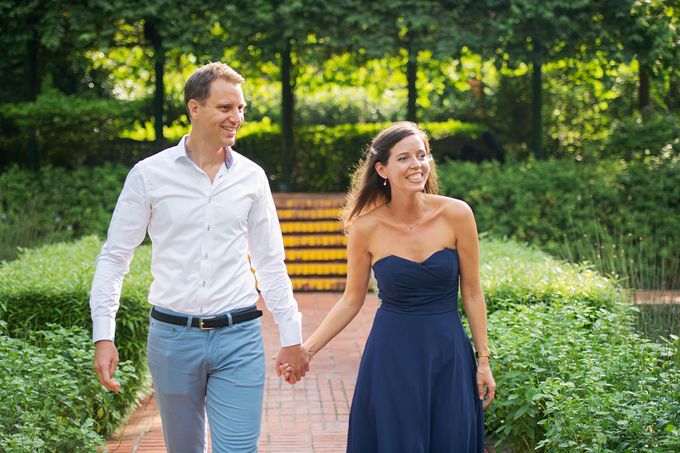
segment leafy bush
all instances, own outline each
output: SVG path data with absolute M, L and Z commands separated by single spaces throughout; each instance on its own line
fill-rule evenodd
M 621 298 L 621 291 L 612 281 L 603 277 L 584 264 L 571 264 L 559 261 L 536 249 L 509 240 L 485 239 L 480 242 L 481 259 L 482 265 L 480 271 L 489 313 L 519 304 L 585 302 L 594 307 L 613 307 Z
M 302 127 L 296 131 L 292 173 L 292 190 L 304 192 L 344 192 L 349 185 L 352 171 L 373 137 L 390 123 L 376 123 L 372 124 L 349 124 L 334 126 L 321 125 Z M 235 149 L 260 164 L 269 176 L 274 191 L 279 189 L 281 170 L 280 150 L 281 138 L 278 126 L 269 125 L 261 128 L 244 130 L 237 142 Z M 451 121 L 441 123 L 421 123 L 420 125 L 434 139 L 457 135 L 473 138 L 485 130 L 481 125 Z
M 116 342 L 121 360 L 126 362 L 119 372 L 124 381 L 124 391 L 111 399 L 97 382 L 92 367 L 92 345 L 90 335 L 84 333 L 92 330 L 89 306 L 89 291 L 94 272 L 95 259 L 103 244 L 98 238 L 90 236 L 71 244 L 63 243 L 23 250 L 17 260 L 0 265 L 0 320 L 9 336 L 47 349 L 35 358 L 35 381 L 48 370 L 51 375 L 61 376 L 48 361 L 45 366 L 36 366 L 46 354 L 55 363 L 78 358 L 78 372 L 72 374 L 78 379 L 65 382 L 63 388 L 53 384 L 52 377 L 44 383 L 46 390 L 53 386 L 58 391 L 64 390 L 64 398 L 74 398 L 77 404 L 90 405 L 97 410 L 90 428 L 103 435 L 109 434 L 122 419 L 136 404 L 140 393 L 147 389 L 146 339 L 148 330 L 148 289 L 151 281 L 150 270 L 150 249 L 146 245 L 138 248 L 123 286 L 120 309 L 117 318 Z M 44 417 L 57 414 L 50 406 L 35 406 Z M 41 426 L 32 419 L 33 415 L 26 415 L 26 426 Z M 84 394 L 77 394 L 78 385 L 85 389 Z M 57 425 L 47 429 L 61 432 Z M 22 435 L 17 439 L 24 441 L 27 437 Z M 80 350 L 80 355 L 75 354 L 73 350 Z M 30 430 L 30 436 L 38 436 Z M 67 330 L 59 330 L 61 325 Z M 92 414 L 83 410 L 82 414 Z
M 605 142 L 601 151 L 602 155 L 620 157 L 627 160 L 640 159 L 649 156 L 656 156 L 666 153 L 680 154 L 680 116 L 667 113 L 648 111 L 642 116 L 620 120 L 614 123 L 613 130 Z
M 91 99 L 64 95 L 52 88 L 46 88 L 38 97 L 36 101 L 16 104 L 3 104 L 1 109 L 3 120 L 13 125 L 24 143 L 31 135 L 35 134 L 43 162 L 61 166 L 76 167 L 85 163 L 90 155 L 96 154 L 98 150 L 119 136 L 122 130 L 132 125 L 140 115 L 140 103 L 113 100 Z
M 0 332 L 0 414 L 0 451 L 6 452 L 47 451 L 100 451 L 105 446 L 102 437 L 110 434 L 131 409 L 130 401 L 135 399 L 135 387 L 129 384 L 140 379 L 135 368 L 128 362 L 121 362 L 115 377 L 123 384 L 119 394 L 103 391 L 92 370 L 93 353 L 89 333 L 78 327 L 66 328 L 52 324 L 44 326 L 50 330 L 25 332 L 26 337 L 22 339 L 8 337 Z
M 587 260 L 597 265 L 601 271 L 627 278 L 626 286 L 652 288 L 678 286 L 680 281 L 677 257 L 680 253 L 680 210 L 680 157 L 660 156 L 629 162 L 606 160 L 593 164 L 559 160 L 501 165 L 493 161 L 478 165 L 461 162 L 446 162 L 438 167 L 443 194 L 466 200 L 474 209 L 480 231 L 499 237 L 509 237 L 540 245 L 543 249 L 575 261 Z
M 26 170 L 15 166 L 0 174 L 0 259 L 14 259 L 17 254 L 17 247 L 35 246 L 45 242 L 53 242 L 75 238 L 91 234 L 105 235 L 109 221 L 128 169 L 121 165 L 106 165 L 95 168 L 81 168 L 74 170 L 48 166 L 43 167 L 37 172 Z
M 490 342 L 494 351 L 493 367 L 498 387 L 497 399 L 487 412 L 487 429 L 493 431 L 501 444 L 511 443 L 522 451 L 532 451 L 536 448 L 552 451 L 626 452 L 631 451 L 677 451 L 680 447 L 680 344 L 677 338 L 667 345 L 653 343 L 632 332 L 631 317 L 624 307 L 600 308 L 581 302 L 570 301 L 550 304 L 518 305 L 512 309 L 493 312 L 489 318 Z
M 22 251 L 18 260 L 0 265 L 0 320 L 7 321 L 7 328 L 12 336 L 19 337 L 26 331 L 40 329 L 51 323 L 69 327 L 91 328 L 89 301 L 89 292 L 94 273 L 94 263 L 103 243 L 98 238 L 90 236 L 73 243 L 60 243 Z M 130 360 L 137 370 L 146 370 L 146 337 L 148 326 L 148 307 L 147 296 L 151 280 L 150 271 L 150 247 L 143 246 L 138 248 L 123 287 L 117 325 L 116 343 L 122 360 Z

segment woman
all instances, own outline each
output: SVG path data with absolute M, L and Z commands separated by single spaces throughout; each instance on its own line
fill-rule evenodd
M 362 357 L 350 414 L 347 453 L 484 452 L 483 411 L 494 399 L 495 383 L 490 369 L 486 327 L 486 308 L 479 276 L 479 255 L 477 231 L 472 211 L 465 202 L 437 195 L 438 184 L 426 134 L 413 123 L 399 122 L 380 132 L 374 139 L 361 165 L 354 175 L 353 184 L 343 216 L 349 234 L 347 250 L 348 272 L 345 292 L 303 346 L 313 357 L 354 318 L 363 304 L 372 267 L 377 280 L 381 302 Z M 477 351 L 477 363 L 458 314 L 457 303 L 459 279 L 463 303 Z M 290 382 L 298 380 L 284 364 L 278 371 Z

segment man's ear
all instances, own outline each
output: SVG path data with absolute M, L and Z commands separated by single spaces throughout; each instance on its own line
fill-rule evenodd
M 199 114 L 199 107 L 200 105 L 198 101 L 194 99 L 190 99 L 187 104 L 187 109 L 190 115 L 192 121 L 198 118 Z

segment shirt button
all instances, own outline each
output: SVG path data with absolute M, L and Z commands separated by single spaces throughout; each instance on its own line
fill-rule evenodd
M 206 285 L 206 281 L 202 281 L 202 287 L 205 287 Z
M 209 224 L 207 227 L 207 231 L 210 231 L 211 230 L 211 226 Z
M 208 253 L 205 253 L 204 258 L 204 259 L 208 259 Z

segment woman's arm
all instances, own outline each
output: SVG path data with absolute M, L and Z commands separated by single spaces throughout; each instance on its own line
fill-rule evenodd
M 371 267 L 371 255 L 368 249 L 370 230 L 365 220 L 360 218 L 355 221 L 349 233 L 347 249 L 347 276 L 345 289 L 341 298 L 337 301 L 311 336 L 303 342 L 302 349 L 308 353 L 310 359 L 324 347 L 352 321 L 363 305 L 366 296 Z M 292 380 L 291 369 L 288 364 L 283 363 L 278 370 L 288 383 L 293 384 L 297 381 Z
M 453 212 L 453 217 L 456 235 L 456 246 L 458 250 L 460 269 L 461 293 L 465 312 L 469 323 L 474 345 L 478 355 L 478 365 L 477 382 L 480 399 L 485 399 L 484 409 L 494 400 L 496 386 L 490 368 L 490 353 L 487 336 L 487 320 L 486 305 L 480 279 L 480 267 L 479 244 L 476 224 L 472 210 L 466 203 L 458 201 Z
M 347 251 L 347 277 L 345 290 L 343 294 L 328 313 L 320 325 L 310 337 L 303 342 L 303 346 L 313 356 L 317 353 L 352 321 L 363 305 L 366 295 L 370 276 L 371 262 L 371 255 L 368 250 L 369 236 L 365 219 L 357 219 L 349 232 Z

